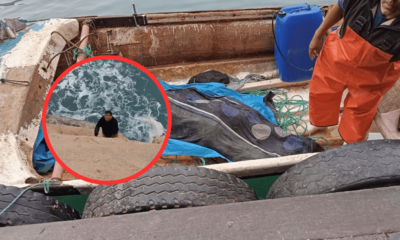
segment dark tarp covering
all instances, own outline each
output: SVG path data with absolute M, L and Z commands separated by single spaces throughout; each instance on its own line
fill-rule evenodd
M 214 70 L 210 70 L 202 73 L 198 74 L 194 76 L 189 79 L 188 84 L 193 83 L 205 83 L 214 82 L 226 84 L 226 85 L 230 83 L 230 77 L 227 75 L 223 73 Z
M 204 72 L 203 72 L 191 77 L 188 81 L 187 84 L 199 83 L 211 83 L 211 82 L 224 84 L 227 88 L 234 90 L 237 90 L 243 87 L 246 83 L 250 83 L 260 81 L 271 79 L 275 77 L 277 77 L 277 74 L 276 76 L 272 73 L 268 76 L 261 75 L 257 74 L 248 74 L 245 78 L 240 80 L 240 79 L 233 77 L 230 76 L 224 73 L 214 70 L 208 70 Z
M 168 90 L 167 93 L 170 101 L 172 113 L 172 121 L 171 138 L 197 144 L 214 150 L 233 161 L 249 160 L 312 152 L 320 149 L 314 140 L 305 137 L 292 135 L 286 132 L 277 125 L 272 123 L 262 116 L 259 112 L 237 100 L 228 96 L 222 97 L 212 97 L 204 94 L 193 88 L 188 88 L 179 90 Z

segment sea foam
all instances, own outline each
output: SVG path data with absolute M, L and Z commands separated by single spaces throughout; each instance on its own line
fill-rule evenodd
M 111 110 L 114 117 L 118 120 L 119 124 L 120 132 L 131 140 L 147 142 L 151 142 L 154 137 L 159 137 L 165 135 L 167 124 L 167 116 L 165 103 L 157 86 L 150 78 L 139 69 L 129 64 L 123 62 L 112 60 L 98 60 L 81 65 L 67 74 L 56 87 L 51 97 L 48 108 L 48 114 L 59 115 L 80 120 L 85 120 L 96 123 L 106 110 Z

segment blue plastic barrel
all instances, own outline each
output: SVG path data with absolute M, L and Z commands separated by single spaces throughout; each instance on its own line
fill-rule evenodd
M 278 14 L 276 19 L 275 34 L 276 39 L 275 48 L 275 60 L 279 76 L 282 81 L 289 82 L 294 82 L 310 80 L 312 75 L 312 71 L 304 71 L 294 68 L 296 67 L 302 69 L 309 69 L 313 67 L 316 59 L 312 60 L 310 59 L 308 51 L 310 42 L 315 32 L 322 22 L 323 21 L 322 12 L 318 6 L 310 6 L 306 4 L 284 7 L 280 10 L 285 14 Z M 284 56 L 294 67 L 284 60 L 277 48 L 278 43 L 279 48 Z

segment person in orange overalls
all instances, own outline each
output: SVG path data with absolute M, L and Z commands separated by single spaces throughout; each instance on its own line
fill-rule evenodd
M 379 104 L 384 94 L 389 91 L 400 77 L 400 0 L 339 0 L 329 12 L 320 26 L 316 31 L 309 45 L 310 58 L 313 59 L 318 56 L 311 81 L 309 105 L 310 123 L 315 126 L 325 127 L 338 124 L 341 99 L 344 90 L 348 88 L 348 94 L 344 102 L 344 108 L 338 131 L 345 142 L 350 143 L 359 142 L 368 139 L 368 131 L 375 115 Z M 328 34 L 321 51 L 322 37 L 330 28 L 343 17 L 343 23 L 340 28 Z

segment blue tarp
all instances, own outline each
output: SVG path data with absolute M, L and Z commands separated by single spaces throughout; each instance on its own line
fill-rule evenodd
M 183 85 L 170 85 L 158 79 L 161 84 L 165 90 L 195 88 L 204 94 L 211 96 L 228 96 L 237 100 L 261 113 L 266 119 L 275 124 L 277 124 L 276 120 L 273 113 L 269 107 L 267 107 L 263 101 L 263 97 L 253 95 L 241 94 L 236 91 L 226 88 L 223 84 L 219 83 L 198 83 Z M 168 143 L 162 155 L 183 155 L 196 156 L 208 158 L 221 157 L 225 159 L 230 162 L 231 161 L 217 152 L 211 149 L 207 148 L 191 143 L 179 140 L 173 139 L 169 139 Z
M 226 159 L 228 162 L 232 162 L 217 152 L 213 150 L 202 146 L 187 142 L 179 140 L 173 139 L 169 139 L 168 144 L 163 153 L 163 155 L 185 155 L 202 157 L 207 158 L 211 158 L 220 157 Z
M 276 120 L 272 111 L 269 107 L 267 107 L 263 101 L 263 97 L 247 94 L 241 94 L 234 90 L 228 88 L 224 85 L 220 83 L 216 83 L 212 82 L 208 83 L 197 83 L 182 85 L 170 85 L 166 83 L 159 79 L 158 79 L 161 84 L 165 90 L 178 89 L 195 88 L 204 94 L 211 96 L 229 96 L 256 110 L 261 114 L 269 121 L 275 124 L 277 124 Z
M 266 119 L 275 124 L 276 122 L 273 112 L 263 103 L 263 97 L 245 94 L 241 94 L 233 90 L 226 88 L 222 83 L 198 83 L 183 85 L 170 85 L 158 79 L 165 90 L 177 89 L 194 88 L 206 95 L 213 96 L 229 96 L 260 112 Z M 169 139 L 167 146 L 162 155 L 185 155 L 202 157 L 207 158 L 213 158 L 220 157 L 225 159 L 230 162 L 230 160 L 213 150 L 196 144 L 174 139 Z M 36 171 L 40 173 L 46 172 L 54 166 L 55 160 L 51 154 L 50 151 L 46 150 L 46 145 L 43 134 L 42 127 L 41 125 L 35 145 L 33 157 L 33 164 Z
M 43 135 L 42 126 L 41 126 L 34 146 L 33 161 L 33 165 L 36 171 L 40 173 L 45 173 L 53 167 L 55 160 L 46 146 Z M 18 33 L 15 39 L 8 39 L 4 41 L 4 42 L 0 44 L 0 64 L 4 60 L 3 57 L 11 52 L 12 49 L 16 47 L 21 40 L 24 35 L 30 31 L 34 31 L 38 32 L 43 28 L 48 21 L 39 22 L 34 24 L 26 29 Z M 0 78 L 2 73 L 0 71 Z
M 55 160 L 51 153 L 48 149 L 44 138 L 42 127 L 42 125 L 41 124 L 39 131 L 34 147 L 33 160 L 33 165 L 35 170 L 39 173 L 45 173 L 49 171 L 54 165 L 55 164 Z

